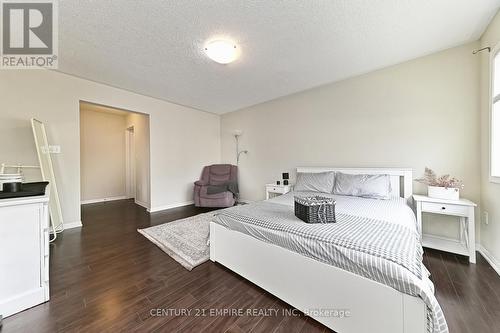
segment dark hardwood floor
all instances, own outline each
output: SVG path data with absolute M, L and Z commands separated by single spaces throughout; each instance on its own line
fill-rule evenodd
M 328 332 L 324 326 L 305 316 L 284 316 L 282 310 L 293 308 L 218 264 L 207 262 L 189 272 L 141 235 L 135 230 L 200 213 L 206 211 L 189 206 L 150 215 L 142 208 L 129 201 L 119 201 L 102 204 L 86 205 L 82 210 L 83 229 L 67 230 L 51 247 L 51 298 L 49 302 L 4 319 L 2 333 L 19 332 L 115 332 L 119 331 L 156 332 Z M 500 332 L 500 278 L 478 253 L 478 265 L 469 265 L 466 258 L 426 249 L 424 261 L 432 274 L 438 299 L 444 310 L 451 332 Z M 213 316 L 196 316 L 195 309 L 276 309 L 279 315 L 263 316 L 241 316 L 237 315 Z M 164 313 L 169 310 L 191 309 L 191 313 Z M 157 309 L 165 309 L 162 317 L 158 315 Z

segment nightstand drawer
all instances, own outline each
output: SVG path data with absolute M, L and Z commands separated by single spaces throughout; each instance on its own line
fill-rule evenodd
M 281 194 L 287 193 L 292 190 L 290 185 L 275 185 L 269 184 L 267 185 L 266 186 L 266 191 L 273 193 L 283 193 Z
M 444 204 L 425 202 L 422 202 L 422 211 L 424 212 L 428 212 L 442 214 L 450 215 L 467 216 L 469 212 L 469 210 L 467 206 L 456 205 Z
M 280 185 L 270 184 L 266 184 L 265 191 L 266 189 L 266 199 L 269 199 L 274 196 L 279 195 L 285 194 L 291 191 L 292 189 L 292 185 Z

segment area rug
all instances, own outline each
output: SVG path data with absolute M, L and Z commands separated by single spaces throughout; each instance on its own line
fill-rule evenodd
M 209 260 L 209 224 L 216 212 L 209 212 L 186 218 L 143 229 L 138 229 L 139 234 L 140 233 L 188 270 L 190 271 L 195 267 Z

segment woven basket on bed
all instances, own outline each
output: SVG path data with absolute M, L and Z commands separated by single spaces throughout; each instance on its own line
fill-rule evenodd
M 331 198 L 316 196 L 312 196 L 306 197 L 294 196 L 294 204 L 295 216 L 307 223 L 335 223 L 335 200 Z

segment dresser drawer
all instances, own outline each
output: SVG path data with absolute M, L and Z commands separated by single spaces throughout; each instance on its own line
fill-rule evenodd
M 426 202 L 422 202 L 422 211 L 424 212 L 428 212 L 442 214 L 453 215 L 464 216 L 468 216 L 468 207 L 466 206 L 457 205 L 443 204 Z

